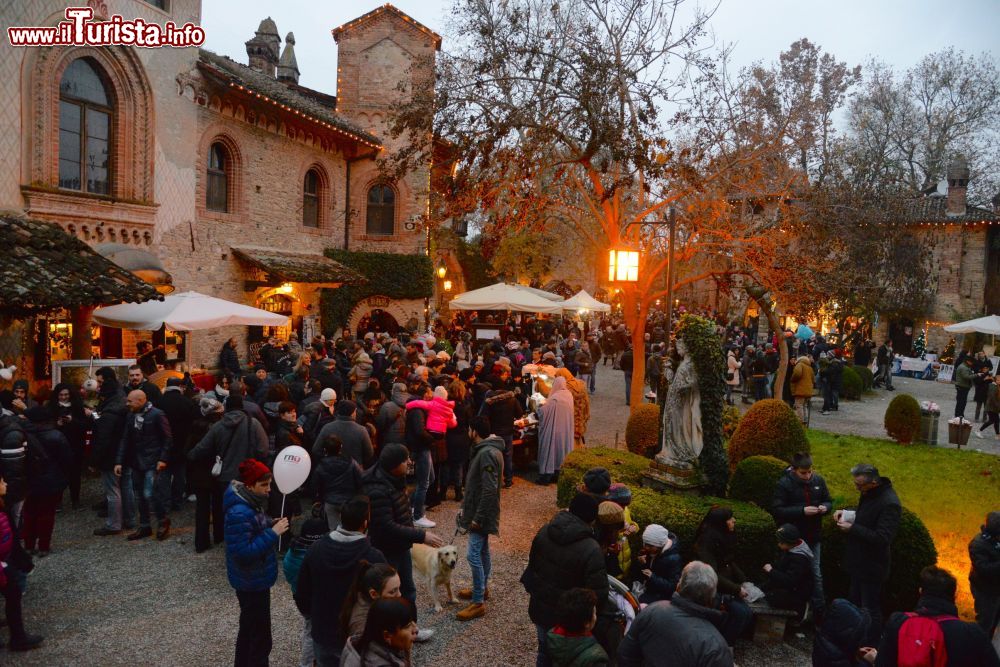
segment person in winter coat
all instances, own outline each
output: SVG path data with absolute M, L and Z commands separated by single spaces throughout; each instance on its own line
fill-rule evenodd
M 655 602 L 639 612 L 618 648 L 617 657 L 619 667 L 639 667 L 664 664 L 706 667 L 732 667 L 734 663 L 732 651 L 717 627 L 722 623 L 724 613 L 715 608 L 717 576 L 712 567 L 699 561 L 693 561 L 683 568 L 677 590 L 670 601 Z M 664 662 L 665 656 L 670 656 L 669 664 Z
M 316 501 L 322 503 L 330 531 L 335 530 L 340 526 L 342 505 L 360 492 L 361 486 L 361 468 L 354 460 L 343 454 L 342 443 L 337 435 L 329 434 L 321 444 L 323 451 L 323 457 L 314 471 Z
M 413 643 L 417 636 L 416 623 L 412 619 L 412 611 L 407 601 L 398 599 L 380 599 L 373 604 L 369 613 L 363 634 L 347 642 L 340 667 L 410 667 L 411 663 L 408 657 Z
M 221 459 L 222 467 L 217 479 L 226 485 L 238 478 L 239 467 L 242 462 L 250 458 L 265 460 L 269 452 L 267 433 L 257 420 L 251 418 L 243 410 L 242 397 L 232 394 L 226 403 L 225 412 L 222 419 L 212 427 L 188 454 L 189 461 L 215 461 L 217 456 Z
M 754 400 L 757 401 L 767 398 L 768 392 L 768 383 L 769 366 L 767 358 L 764 351 L 758 350 L 751 364 L 750 369 L 751 381 L 753 385 Z
M 591 495 L 579 493 L 572 500 L 568 510 L 557 513 L 551 521 L 539 530 L 532 542 L 528 564 L 520 580 L 529 595 L 529 617 L 535 625 L 538 641 L 538 665 L 550 665 L 546 651 L 548 631 L 558 623 L 558 604 L 561 593 L 574 588 L 587 588 L 595 593 L 599 618 L 597 635 L 599 640 L 606 625 L 602 628 L 602 613 L 608 602 L 608 584 L 603 552 L 594 536 L 593 525 L 597 518 L 598 500 Z
M 136 365 L 131 365 L 128 370 L 128 380 L 122 389 L 127 399 L 128 393 L 138 390 L 143 392 L 146 396 L 147 400 L 155 406 L 157 406 L 162 395 L 161 390 L 153 383 L 148 380 L 140 366 Z
M 413 407 L 427 411 L 426 429 L 435 437 L 443 437 L 446 431 L 457 426 L 457 421 L 454 414 L 455 402 L 448 400 L 448 392 L 446 386 L 438 386 L 433 391 L 432 400 L 411 400 L 407 405 L 408 409 Z
M 390 398 L 380 408 L 375 423 L 380 448 L 391 443 L 404 444 L 405 407 L 410 398 L 405 384 L 397 382 L 392 384 Z
M 24 420 L 4 409 L 0 415 L 0 474 L 7 483 L 7 494 L 5 499 L 6 511 L 14 525 L 20 525 L 24 501 L 26 494 L 29 463 L 29 449 L 39 448 L 34 442 L 29 442 L 24 430 Z
M 195 531 L 194 544 L 196 553 L 202 553 L 211 547 L 213 543 L 218 545 L 224 542 L 224 525 L 223 496 L 228 485 L 210 474 L 215 458 L 189 462 L 188 481 L 195 495 Z M 210 398 L 202 398 L 199 404 L 199 417 L 192 425 L 185 451 L 185 458 L 199 442 L 204 438 L 211 428 L 223 418 L 224 406 L 217 400 Z M 212 528 L 211 537 L 209 531 L 210 523 Z
M 742 381 L 740 375 L 740 370 L 742 366 L 742 362 L 737 358 L 737 354 L 735 349 L 730 348 L 727 355 L 726 390 L 725 400 L 727 404 L 733 405 L 732 393 L 735 388 L 739 387 Z
M 101 367 L 96 373 L 99 401 L 94 415 L 92 463 L 100 472 L 107 505 L 107 518 L 105 524 L 92 532 L 97 536 L 118 535 L 123 529 L 130 530 L 134 529 L 135 499 L 129 476 L 117 476 L 114 471 L 116 455 L 125 430 L 129 412 L 116 375 L 111 367 Z
M 808 421 L 808 404 L 814 393 L 814 374 L 811 357 L 803 355 L 797 359 L 791 374 L 791 392 L 794 399 L 795 408 L 800 420 L 805 425 Z
M 342 607 L 339 620 L 341 636 L 350 637 L 358 636 L 363 633 L 369 611 L 374 601 L 383 598 L 401 598 L 400 579 L 395 569 L 387 563 L 369 563 L 365 560 L 360 560 L 357 574 Z
M 467 559 L 472 573 L 473 584 L 471 588 L 459 591 L 458 598 L 470 600 L 470 604 L 455 616 L 461 621 L 466 621 L 486 615 L 484 601 L 488 593 L 488 585 L 491 572 L 491 562 L 489 546 L 489 535 L 499 535 L 500 515 L 500 490 L 503 477 L 503 440 L 490 432 L 490 424 L 484 416 L 478 416 L 472 419 L 470 429 L 473 446 L 466 482 L 466 494 L 456 522 L 461 529 L 468 531 Z
M 19 543 L 17 532 L 12 524 L 3 500 L 7 492 L 7 481 L 0 475 L 0 561 L 3 565 L 0 571 L 0 591 L 5 599 L 6 624 L 10 633 L 9 650 L 13 652 L 23 652 L 39 647 L 43 640 L 41 636 L 28 634 L 24 627 L 22 603 L 23 589 L 25 575 L 32 569 L 31 560 Z
M 137 540 L 153 535 L 149 513 L 155 513 L 157 524 L 156 539 L 162 541 L 169 535 L 170 521 L 168 515 L 170 490 L 166 476 L 159 474 L 166 470 L 173 446 L 172 435 L 166 415 L 152 404 L 142 390 L 133 390 L 125 397 L 129 413 L 116 458 L 115 474 L 119 476 L 129 475 L 138 506 L 139 524 L 138 530 L 128 536 L 128 540 Z
M 980 428 L 974 432 L 978 437 L 983 438 L 982 433 L 992 425 L 994 429 L 996 439 L 1000 441 L 1000 373 L 998 373 L 989 384 L 984 405 L 986 418 Z
M 811 457 L 808 453 L 800 452 L 793 455 L 791 464 L 779 479 L 772 499 L 771 512 L 778 524 L 790 523 L 794 526 L 813 553 L 813 570 L 814 592 L 811 600 L 813 612 L 821 616 L 825 604 L 820 563 L 821 553 L 821 526 L 822 518 L 833 510 L 833 502 L 825 481 L 821 475 L 813 471 Z
M 312 451 L 314 457 L 318 459 L 322 456 L 321 445 L 329 435 L 335 435 L 340 439 L 343 445 L 343 455 L 348 456 L 364 469 L 371 466 L 375 459 L 371 438 L 367 429 L 356 422 L 355 417 L 358 407 L 353 401 L 343 400 L 336 405 L 336 416 L 334 421 L 328 423 L 320 430 Z
M 428 495 L 434 476 L 433 458 L 431 451 L 434 445 L 434 437 L 426 428 L 427 411 L 409 405 L 419 400 L 428 401 L 432 395 L 432 391 L 427 383 L 420 383 L 416 390 L 411 392 L 411 399 L 407 404 L 405 419 L 405 444 L 414 461 L 415 489 L 411 500 L 414 525 L 420 528 L 432 528 L 437 525 L 424 515 L 427 505 L 435 499 Z
M 361 561 L 380 563 L 385 561 L 383 554 L 372 546 L 366 534 L 370 515 L 370 506 L 367 496 L 355 496 L 343 504 L 341 526 L 320 538 L 307 553 L 301 567 L 294 598 L 299 611 L 309 620 L 317 664 L 321 667 L 336 667 L 340 664 L 341 654 L 348 637 L 343 635 L 339 621 L 340 614 L 359 571 Z
M 839 356 L 839 349 L 830 358 L 829 362 L 825 368 L 820 372 L 823 380 L 823 397 L 824 399 L 821 414 L 828 414 L 830 411 L 839 411 L 839 394 L 842 386 L 842 382 L 844 365 Z
M 863 650 L 867 655 L 872 649 L 862 647 L 870 625 L 870 618 L 866 610 L 858 608 L 846 599 L 839 598 L 832 601 L 824 615 L 824 619 L 817 629 L 814 639 L 812 653 L 812 667 L 861 667 L 870 664 L 858 654 Z
M 410 601 L 416 615 L 416 590 L 413 579 L 410 549 L 414 543 L 422 543 L 437 549 L 445 543 L 435 534 L 414 526 L 413 516 L 406 493 L 406 475 L 409 457 L 409 453 L 404 445 L 391 444 L 382 449 L 378 463 L 364 473 L 362 477 L 362 492 L 369 497 L 371 504 L 371 517 L 369 533 L 373 546 L 381 551 L 387 560 L 399 573 L 403 597 Z M 422 637 L 429 637 L 430 630 L 424 630 Z
M 39 556 L 47 556 L 51 549 L 51 540 L 57 508 L 65 488 L 72 465 L 72 456 L 69 443 L 63 433 L 57 429 L 51 411 L 45 407 L 37 405 L 28 409 L 25 414 L 29 423 L 26 430 L 39 444 L 44 452 L 46 463 L 28 477 L 27 495 L 23 511 L 23 537 L 25 549 L 33 555 L 37 544 Z
M 606 667 L 610 661 L 607 653 L 591 634 L 597 620 L 596 605 L 596 597 L 593 591 L 585 588 L 575 588 L 563 593 L 559 600 L 559 620 L 557 625 L 548 632 L 546 651 L 553 667 Z
M 523 415 L 523 408 L 512 391 L 499 387 L 493 387 L 484 395 L 483 404 L 480 412 L 490 420 L 492 432 L 502 438 L 505 442 L 504 457 L 504 489 L 513 486 L 513 438 L 515 429 L 514 422 Z
M 796 611 L 801 617 L 813 592 L 813 555 L 809 547 L 801 537 L 797 528 L 791 524 L 783 524 L 777 531 L 778 546 L 782 553 L 778 561 L 773 565 L 769 563 L 762 566 L 766 576 L 762 586 L 767 600 L 772 607 Z
M 228 581 L 236 592 L 240 607 L 239 627 L 236 643 L 234 663 L 236 667 L 266 666 L 272 646 L 270 607 L 270 590 L 276 581 L 277 573 L 276 547 L 280 536 L 288 531 L 289 525 L 287 518 L 272 520 L 265 511 L 273 476 L 267 466 L 254 459 L 248 459 L 238 464 L 238 479 L 233 479 L 224 496 L 226 560 Z
M 241 376 L 242 372 L 238 356 L 237 346 L 237 342 L 236 338 L 231 338 L 224 343 L 220 351 L 218 359 L 218 365 L 219 369 L 229 372 L 235 377 Z
M 664 527 L 657 524 L 649 524 L 643 532 L 642 539 L 643 546 L 637 559 L 639 566 L 639 580 L 645 584 L 645 590 L 639 598 L 640 603 L 648 604 L 659 601 L 671 599 L 679 582 L 684 563 L 680 549 L 679 538 Z
M 326 535 L 328 531 L 326 521 L 315 516 L 302 524 L 299 534 L 293 539 L 282 561 L 282 570 L 293 595 L 296 593 L 302 564 L 308 551 L 314 543 Z M 303 616 L 303 628 L 300 641 L 301 645 L 299 667 L 314 667 L 315 661 L 315 654 L 311 628 L 311 619 Z
M 556 377 L 545 403 L 538 408 L 537 413 L 539 418 L 538 441 L 538 465 L 539 473 L 536 484 L 545 485 L 558 479 L 559 471 L 565 458 L 573 449 L 575 427 L 574 422 L 574 408 L 573 397 L 568 388 L 564 377 Z
M 889 478 L 880 476 L 876 467 L 870 464 L 861 463 L 850 469 L 855 486 L 862 494 L 853 521 L 848 521 L 843 509 L 833 513 L 839 528 L 847 534 L 843 565 L 850 578 L 850 588 L 849 599 L 855 604 L 867 610 L 872 620 L 867 645 L 875 645 L 882 630 L 881 591 L 889 573 L 891 544 L 898 530 L 901 514 L 901 504 Z
M 1000 621 L 1000 512 L 995 511 L 988 514 L 979 534 L 972 539 L 968 546 L 971 564 L 969 579 L 976 615 L 976 619 L 982 629 L 991 637 Z
M 746 577 L 735 561 L 736 536 L 735 531 L 736 521 L 730 508 L 723 506 L 716 506 L 711 508 L 697 530 L 694 548 L 695 558 L 711 566 L 718 576 L 718 593 L 742 598 L 741 584 L 746 581 Z
M 174 446 L 169 454 L 167 469 L 161 473 L 166 475 L 169 480 L 170 500 L 171 509 L 177 511 L 182 508 L 187 488 L 186 473 L 187 463 L 185 450 L 193 423 L 200 415 L 198 407 L 192 399 L 184 395 L 182 380 L 171 378 L 167 382 L 163 395 L 157 407 L 165 413 L 169 422 Z
M 556 370 L 555 376 L 564 378 L 568 389 L 573 397 L 574 427 L 574 449 L 579 449 L 585 445 L 585 436 L 590 416 L 590 403 L 589 394 L 583 381 L 575 378 L 569 370 L 562 368 Z
M 354 393 L 354 400 L 361 401 L 364 393 L 372 376 L 374 368 L 372 361 L 369 355 L 363 351 L 359 351 L 353 360 L 353 365 L 349 372 L 349 378 L 352 383 L 352 389 Z
M 939 631 L 943 635 L 948 667 L 1000 667 L 1000 658 L 983 629 L 976 624 L 960 621 L 955 603 L 957 581 L 949 572 L 935 566 L 927 566 L 920 573 L 920 597 L 912 613 L 896 612 L 888 620 L 874 661 L 875 667 L 894 667 L 900 664 L 943 664 L 936 661 L 939 655 L 932 643 L 929 650 L 914 644 L 922 638 L 929 640 Z M 920 623 L 935 623 L 939 627 L 903 632 L 904 626 L 913 625 L 918 628 Z M 929 662 L 915 663 L 901 658 L 912 658 L 914 653 L 930 658 Z M 911 637 L 909 646 L 902 644 L 907 635 Z
M 87 433 L 92 423 L 90 419 L 92 412 L 83 405 L 79 387 L 66 383 L 59 383 L 54 387 L 47 406 L 59 431 L 65 436 L 70 448 L 71 464 L 67 472 L 67 481 L 70 493 L 71 506 L 75 509 L 79 508 L 81 478 L 83 472 Z

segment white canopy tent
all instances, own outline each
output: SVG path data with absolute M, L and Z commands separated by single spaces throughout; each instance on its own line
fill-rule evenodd
M 563 310 L 562 302 L 556 302 L 547 298 L 534 293 L 523 286 L 504 283 L 498 283 L 493 285 L 463 293 L 452 299 L 447 306 L 451 309 L 464 310 L 507 310 L 521 312 L 529 312 L 555 314 L 560 314 Z
M 158 330 L 164 326 L 174 331 L 189 331 L 234 325 L 283 326 L 289 321 L 286 316 L 194 292 L 185 292 L 166 296 L 163 301 L 150 301 L 143 303 L 127 303 L 96 309 L 93 314 L 93 320 L 99 324 L 115 328 L 145 330 Z
M 540 289 L 522 285 L 516 284 L 512 286 L 554 302 L 562 302 L 564 298 L 557 294 Z
M 581 291 L 561 303 L 562 307 L 568 311 L 578 311 L 585 310 L 597 312 L 611 312 L 611 306 L 596 299 L 584 290 Z
M 1000 316 L 996 315 L 992 315 L 946 326 L 945 325 L 944 330 L 950 333 L 957 333 L 961 334 L 976 333 L 992 334 L 994 336 L 1000 335 Z

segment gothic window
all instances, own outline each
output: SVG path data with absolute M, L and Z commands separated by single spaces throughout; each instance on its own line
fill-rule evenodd
M 368 192 L 366 220 L 366 232 L 370 235 L 380 235 L 384 236 L 393 235 L 395 230 L 395 193 L 391 187 L 383 184 L 371 186 Z
M 106 195 L 110 192 L 110 166 L 113 104 L 103 77 L 96 63 L 87 57 L 72 61 L 65 71 L 60 82 L 59 123 L 59 188 Z
M 216 142 L 211 145 L 208 153 L 206 200 L 206 208 L 213 211 L 224 212 L 229 212 L 229 176 L 232 166 L 232 161 L 226 148 L 222 143 Z
M 320 180 L 318 172 L 314 169 L 310 169 L 305 176 L 303 186 L 303 214 L 302 223 L 304 227 L 319 228 L 319 196 Z

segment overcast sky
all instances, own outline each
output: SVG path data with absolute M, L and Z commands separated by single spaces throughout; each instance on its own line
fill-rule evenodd
M 862 64 L 870 56 L 877 56 L 902 70 L 913 65 L 924 55 L 951 46 L 975 53 L 991 50 L 996 58 L 1000 27 L 1000 0 L 722 0 L 711 24 L 717 43 L 734 44 L 733 61 L 740 66 L 759 60 L 771 61 L 798 38 L 806 37 L 849 65 Z M 283 0 L 279 3 L 272 0 L 204 0 L 202 23 L 207 35 L 206 47 L 243 63 L 247 61 L 244 42 L 251 38 L 261 19 L 272 16 L 284 41 L 286 33 L 294 31 L 301 84 L 328 93 L 336 93 L 336 48 L 330 30 L 383 4 L 372 0 Z M 395 6 L 445 37 L 443 48 L 447 50 L 446 18 L 452 0 L 399 0 Z

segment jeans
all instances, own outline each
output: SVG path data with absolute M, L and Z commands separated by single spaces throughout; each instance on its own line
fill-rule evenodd
M 491 558 L 489 548 L 489 534 L 485 533 L 470 531 L 468 537 L 467 558 L 472 573 L 473 585 L 472 603 L 483 603 L 491 571 Z
M 591 393 L 594 393 L 596 390 L 596 377 L 598 364 L 593 364 L 591 372 L 589 376 L 589 388 Z
M 169 502 L 169 484 L 166 475 L 157 474 L 155 468 L 145 471 L 132 469 L 132 485 L 138 506 L 139 518 L 139 525 L 141 529 L 147 529 L 151 527 L 150 514 L 151 510 L 155 515 L 158 523 L 162 523 L 167 517 L 167 506 Z
M 954 415 L 956 417 L 964 417 L 964 414 L 967 403 L 968 397 L 971 387 L 956 387 L 956 403 Z
M 822 613 L 825 608 L 825 598 L 824 594 L 821 567 L 821 544 L 818 543 L 814 545 L 810 545 L 814 555 L 812 562 L 812 568 L 814 580 L 814 587 L 811 602 L 814 614 L 818 613 Z
M 755 401 L 759 401 L 767 398 L 768 393 L 767 382 L 767 376 L 753 376 L 754 396 Z
M 773 398 L 773 387 L 774 379 L 776 374 L 771 372 L 767 373 L 767 389 L 766 398 Z
M 131 469 L 123 468 L 121 477 L 116 476 L 113 471 L 102 471 L 101 476 L 108 507 L 108 514 L 105 527 L 111 530 L 119 531 L 123 529 L 130 529 L 134 528 L 135 498 L 131 478 Z
M 428 489 L 433 478 L 434 473 L 430 449 L 426 449 L 412 454 L 415 465 L 416 488 L 411 499 L 414 520 L 418 520 L 424 516 L 424 510 Z
M 412 560 L 410 550 L 406 550 L 398 553 L 388 552 L 384 553 L 387 562 L 395 568 L 400 579 L 400 589 L 402 597 L 410 602 L 414 621 L 418 620 L 417 619 L 416 590 L 413 575 Z
M 62 492 L 54 494 L 36 495 L 29 495 L 26 499 L 23 511 L 23 528 L 22 535 L 25 549 L 34 550 L 37 542 L 38 548 L 44 552 L 50 551 L 52 533 L 54 528 L 56 509 L 61 499 Z
M 734 645 L 737 639 L 743 634 L 753 621 L 753 612 L 747 603 L 737 597 L 726 596 L 725 605 L 725 612 L 718 629 L 720 633 L 730 646 Z M 717 609 L 721 603 L 721 598 L 717 598 Z
M 270 606 L 270 589 L 262 591 L 236 591 L 240 607 L 239 626 L 235 650 L 234 667 L 267 667 L 272 646 Z
M 630 372 L 624 372 L 625 388 L 625 402 L 626 406 L 630 406 L 631 395 L 632 373 Z
M 9 565 L 6 571 L 8 579 L 8 585 L 1 591 L 5 599 L 5 611 L 7 623 L 9 630 L 11 643 L 24 640 L 26 635 L 24 627 L 22 601 L 25 579 L 23 573 Z
M 590 393 L 594 393 L 594 377 L 593 373 L 588 373 L 584 374 L 580 374 L 578 379 L 583 382 L 585 387 L 589 389 Z
M 501 436 L 505 443 L 503 455 L 503 475 L 505 483 L 512 483 L 514 474 L 513 457 L 513 433 Z
M 838 393 L 829 381 L 824 385 L 823 392 L 824 403 L 823 401 L 822 411 L 826 411 L 837 410 L 839 406 L 839 400 Z
M 867 610 L 871 618 L 869 632 L 862 646 L 877 646 L 882 632 L 881 592 L 882 586 L 882 580 L 872 579 L 851 577 L 848 599 L 857 606 Z
M 213 542 L 218 545 L 224 542 L 224 522 L 223 497 L 226 487 L 225 483 L 213 479 L 213 488 L 199 488 L 195 490 L 196 499 L 195 516 L 195 549 L 200 552 L 209 548 Z M 212 535 L 210 541 L 209 528 L 210 522 Z
M 536 661 L 536 667 L 554 667 L 547 653 L 547 635 L 548 629 L 540 625 L 535 624 L 538 646 Z
M 314 644 L 311 635 L 311 619 L 303 617 L 303 627 L 300 640 L 301 644 L 300 661 L 299 663 L 300 667 L 313 667 L 315 657 Z M 337 665 L 339 667 L 339 659 Z

